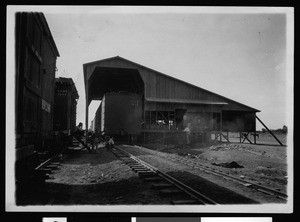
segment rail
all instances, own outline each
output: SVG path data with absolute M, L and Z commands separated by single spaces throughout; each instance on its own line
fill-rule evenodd
M 130 153 L 119 147 L 117 147 L 113 148 L 125 154 L 124 156 L 121 156 L 121 159 L 125 157 L 129 158 L 133 160 L 157 175 L 158 176 L 162 178 L 166 181 L 186 194 L 193 200 L 195 200 L 200 204 L 218 204 L 218 203 L 210 198 L 199 192 L 195 190 L 194 189 L 171 176 L 160 171 L 157 168 L 142 160 Z M 185 201 L 179 201 L 181 203 Z M 176 200 L 175 203 L 177 203 Z
M 261 192 L 268 193 L 266 194 L 274 195 L 279 198 L 286 200 L 289 196 L 285 193 L 272 189 L 268 187 L 257 184 L 250 181 L 226 174 L 219 171 L 206 165 L 202 164 L 192 160 L 188 160 L 181 157 L 178 157 L 172 156 L 172 158 L 165 156 L 164 157 L 173 161 L 180 162 L 186 165 L 194 167 L 206 172 L 208 172 L 215 175 L 230 179 L 241 184 L 247 184 L 248 187 L 254 188 Z M 150 150 L 149 149 L 142 147 L 138 146 L 134 146 L 137 148 Z M 160 154 L 162 152 L 156 151 L 152 151 L 158 153 L 156 154 Z

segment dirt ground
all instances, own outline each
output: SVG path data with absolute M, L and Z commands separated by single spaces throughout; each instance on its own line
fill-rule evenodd
M 222 204 L 244 204 L 267 203 L 282 203 L 282 201 L 261 193 L 255 192 L 246 187 L 200 171 L 188 166 L 172 161 L 172 157 L 177 156 L 194 160 L 239 177 L 282 191 L 286 191 L 287 179 L 287 147 L 275 145 L 257 145 L 234 143 L 222 143 L 213 141 L 209 143 L 195 143 L 189 146 L 179 145 L 145 144 L 142 146 L 150 149 L 126 146 L 121 146 L 124 148 L 163 171 L 183 181 L 197 190 L 205 193 Z M 45 191 L 41 193 L 31 193 L 24 197 L 22 205 L 92 205 L 142 205 L 149 204 L 170 205 L 170 197 L 161 198 L 156 190 L 151 189 L 151 183 L 146 183 L 133 171 L 112 153 L 101 147 L 96 153 L 89 153 L 85 150 L 78 151 L 74 150 L 65 154 L 60 167 L 51 174 L 51 178 L 46 181 Z M 224 164 L 234 162 L 242 168 L 226 168 Z
M 193 143 L 190 145 L 172 145 L 150 144 L 144 144 L 144 146 L 150 149 L 182 156 L 186 157 L 188 159 L 198 160 L 201 164 L 205 164 L 209 166 L 230 174 L 247 180 L 265 186 L 284 192 L 286 192 L 288 178 L 287 165 L 287 146 L 281 146 L 274 141 L 274 138 L 265 134 L 260 136 L 260 144 L 258 145 L 246 143 L 237 143 L 219 142 L 213 141 L 209 143 Z M 228 168 L 227 166 L 234 163 L 239 167 Z M 281 141 L 286 142 L 285 137 L 279 137 Z M 264 141 L 264 145 L 262 145 L 262 141 Z
M 96 153 L 89 153 L 86 151 L 80 151 L 65 155 L 64 161 L 62 162 L 61 167 L 52 174 L 52 179 L 47 180 L 47 193 L 50 198 L 47 204 L 54 205 L 72 205 L 76 204 L 85 205 L 103 205 L 144 204 L 170 204 L 170 199 L 168 198 L 161 199 L 158 195 L 158 191 L 151 189 L 151 184 L 143 182 L 134 171 L 115 156 L 112 152 L 108 151 L 104 148 L 100 148 Z

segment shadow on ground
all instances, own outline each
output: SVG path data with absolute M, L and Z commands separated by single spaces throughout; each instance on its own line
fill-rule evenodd
M 226 188 L 218 185 L 200 177 L 195 175 L 188 172 L 168 172 L 168 176 L 169 175 L 176 178 L 181 181 L 184 181 L 185 184 L 190 186 L 197 191 L 214 200 L 218 203 L 221 204 L 259 204 L 258 202 L 241 195 Z
M 102 150 L 97 152 L 98 153 L 90 153 L 86 150 L 76 151 L 70 152 L 65 155 L 64 162 L 68 164 L 80 165 L 85 164 L 96 165 L 108 163 L 119 159 L 109 151 L 105 150 L 107 149 L 102 148 Z
M 171 205 L 171 201 L 173 197 L 160 197 L 158 191 L 151 189 L 152 183 L 145 182 L 137 177 L 133 177 L 129 179 L 103 183 L 99 184 L 74 185 L 53 183 L 48 183 L 44 192 L 33 192 L 19 203 L 19 205 L 98 205 L 145 205 L 149 204 L 158 205 Z M 220 204 L 257 204 L 259 203 L 240 195 L 223 187 L 217 185 L 200 177 L 194 175 L 186 172 L 170 172 L 168 174 L 184 181 L 187 185 L 191 185 L 196 190 L 203 193 Z

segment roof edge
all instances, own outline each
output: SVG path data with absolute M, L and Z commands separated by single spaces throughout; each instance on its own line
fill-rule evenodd
M 147 100 L 145 101 L 152 102 L 170 103 L 185 103 L 196 104 L 213 105 L 227 105 L 229 104 L 225 102 L 213 101 L 205 100 L 185 99 L 172 99 L 158 98 L 154 98 L 150 97 L 145 99 Z

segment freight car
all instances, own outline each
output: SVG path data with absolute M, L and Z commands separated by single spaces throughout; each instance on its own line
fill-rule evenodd
M 45 141 L 51 139 L 53 131 L 53 115 L 54 93 L 54 85 L 56 65 L 56 60 L 59 54 L 55 44 L 46 20 L 42 13 L 23 13 L 16 13 L 16 140 L 17 154 L 20 154 L 18 148 L 31 147 L 42 147 Z M 23 149 L 22 154 L 26 156 L 28 151 L 33 149 Z
M 95 129 L 105 134 L 112 136 L 117 140 L 127 140 L 131 141 L 141 132 L 142 114 L 142 96 L 138 94 L 126 92 L 111 92 L 105 94 L 99 107 L 96 112 L 94 123 L 95 125 Z
M 26 181 L 32 176 L 32 170 L 45 158 L 57 152 L 61 143 L 55 135 L 53 130 L 54 112 L 54 90 L 56 66 L 56 60 L 59 54 L 46 20 L 43 14 L 34 12 L 28 13 L 24 12 L 20 12 L 15 14 L 16 23 L 15 30 L 16 79 L 15 84 L 16 84 L 15 111 L 16 123 L 15 121 L 16 149 L 15 176 L 18 194 L 21 182 Z
M 61 77 L 55 79 L 55 93 L 54 99 L 55 103 L 54 108 L 54 131 L 62 132 L 70 136 L 75 130 L 76 124 L 76 115 L 77 101 L 79 97 L 77 90 L 72 78 L 65 78 Z

